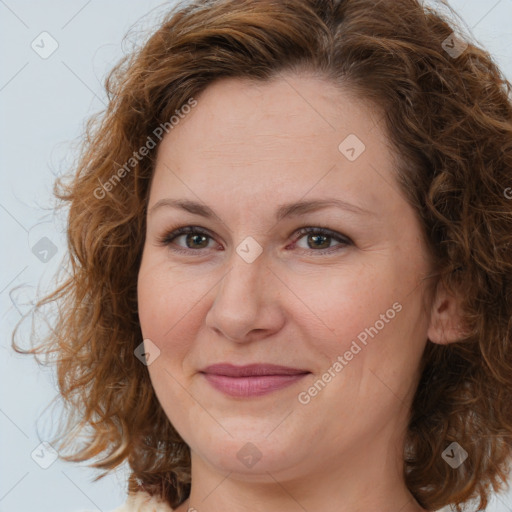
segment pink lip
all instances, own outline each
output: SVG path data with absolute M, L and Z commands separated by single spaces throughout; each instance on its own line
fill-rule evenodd
M 230 396 L 237 397 L 243 397 L 260 396 L 286 387 L 301 379 L 310 372 L 306 370 L 274 365 L 268 364 L 255 364 L 244 366 L 236 366 L 225 363 L 210 366 L 202 370 L 201 372 L 212 386 L 218 390 Z

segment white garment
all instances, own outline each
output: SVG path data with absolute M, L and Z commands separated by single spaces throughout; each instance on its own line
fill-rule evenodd
M 129 495 L 127 501 L 121 506 L 111 512 L 172 512 L 173 510 L 169 505 L 144 492 L 137 492 L 139 493 Z

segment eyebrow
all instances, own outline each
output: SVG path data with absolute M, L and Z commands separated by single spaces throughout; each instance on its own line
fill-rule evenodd
M 375 213 L 339 199 L 331 198 L 323 199 L 296 202 L 280 205 L 276 211 L 276 220 L 279 221 L 287 217 L 298 216 L 330 207 L 336 207 L 360 215 L 376 215 Z M 156 210 L 162 207 L 170 207 L 184 210 L 190 213 L 209 218 L 217 217 L 213 210 L 207 206 L 201 203 L 184 199 L 174 199 L 166 198 L 160 200 L 151 207 L 148 213 L 149 216 Z

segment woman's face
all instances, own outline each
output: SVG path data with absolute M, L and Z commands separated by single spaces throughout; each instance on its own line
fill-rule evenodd
M 147 233 L 138 281 L 139 314 L 146 349 L 150 354 L 148 369 L 157 396 L 171 423 L 191 448 L 193 462 L 256 481 L 271 473 L 277 479 L 366 467 L 376 473 L 393 457 L 399 458 L 411 400 L 419 379 L 418 367 L 427 339 L 428 318 L 423 303 L 429 264 L 419 222 L 397 186 L 391 150 L 383 130 L 382 113 L 318 78 L 289 75 L 260 85 L 234 79 L 218 81 L 197 97 L 198 104 L 164 137 L 160 145 L 148 204 Z M 190 233 L 171 234 L 176 228 L 193 227 Z M 241 366 L 262 365 L 251 368 L 251 377 Z

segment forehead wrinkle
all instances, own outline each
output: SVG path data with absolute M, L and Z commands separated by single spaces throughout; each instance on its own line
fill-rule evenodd
M 299 152 L 303 154 L 305 150 L 316 149 L 323 146 L 328 149 L 331 144 L 327 140 L 323 145 L 324 138 L 314 138 L 310 135 L 295 136 L 290 134 L 283 134 L 279 135 L 270 135 L 260 136 L 249 140 L 243 139 L 239 141 L 232 141 L 220 142 L 202 147 L 197 149 L 197 154 L 202 155 L 209 158 L 218 156 L 223 157 L 229 157 L 236 156 L 244 158 L 244 156 L 248 157 L 254 160 L 255 153 L 259 161 L 269 161 L 284 160 L 296 163 L 302 163 L 302 158 L 290 160 L 290 157 L 296 156 Z M 300 140 L 300 144 L 293 144 L 299 142 Z M 337 146 L 333 147 L 337 150 Z M 270 152 L 274 153 L 269 155 Z
M 241 143 L 247 145 L 254 146 L 255 141 L 263 145 L 272 146 L 279 141 L 297 141 L 310 140 L 313 144 L 313 139 L 319 138 L 323 141 L 323 137 L 318 137 L 317 133 L 309 134 L 273 133 L 258 134 L 254 135 L 246 132 L 240 134 L 235 138 L 231 137 L 228 139 L 223 137 L 201 147 L 202 151 L 216 150 L 219 146 L 224 146 L 228 147 L 232 146 L 236 147 L 240 147 Z

